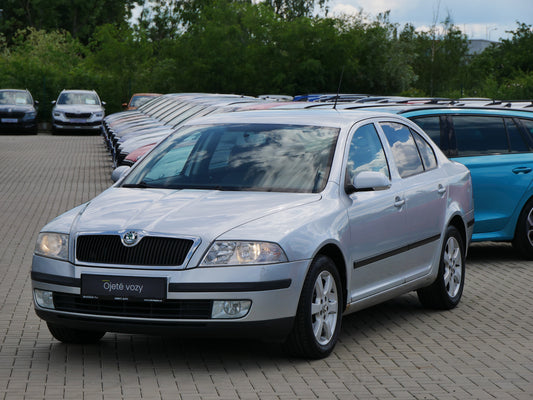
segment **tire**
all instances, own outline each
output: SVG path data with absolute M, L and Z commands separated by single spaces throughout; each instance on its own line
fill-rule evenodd
M 104 336 L 106 332 L 98 331 L 94 331 L 80 330 L 64 326 L 51 323 L 47 323 L 48 328 L 53 337 L 60 341 L 64 343 L 73 344 L 90 344 L 97 343 Z
M 526 259 L 533 260 L 533 199 L 530 199 L 523 208 L 518 219 L 514 238 L 512 244 L 519 254 Z
M 341 279 L 335 264 L 329 257 L 320 255 L 312 262 L 304 283 L 300 297 L 294 325 L 283 346 L 286 352 L 292 355 L 312 359 L 318 359 L 326 357 L 331 353 L 338 339 L 341 325 L 343 306 Z
M 449 226 L 446 231 L 446 234 L 441 252 L 438 275 L 435 281 L 430 286 L 417 290 L 419 300 L 423 306 L 428 308 L 445 310 L 455 308 L 461 299 L 464 286 L 465 272 L 465 247 L 463 239 L 458 230 L 453 226 Z

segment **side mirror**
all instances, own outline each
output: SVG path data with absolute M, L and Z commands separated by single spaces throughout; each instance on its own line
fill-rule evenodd
M 128 104 L 129 103 L 122 103 L 122 107 L 125 108 L 127 108 Z
M 105 106 L 106 104 L 106 102 L 104 101 L 102 101 L 102 105 Z
M 54 105 L 56 104 L 56 100 L 55 100 L 50 103 Z
M 116 182 L 124 176 L 130 169 L 130 167 L 128 166 L 123 165 L 118 167 L 112 171 L 111 178 L 113 182 Z
M 387 176 L 380 172 L 370 171 L 363 171 L 355 176 L 351 187 L 346 189 L 353 189 L 348 192 L 351 193 L 355 191 L 383 190 L 390 188 L 391 184 L 390 180 Z

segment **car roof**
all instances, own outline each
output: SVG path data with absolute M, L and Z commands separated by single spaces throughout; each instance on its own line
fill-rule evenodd
M 65 92 L 72 93 L 92 93 L 96 94 L 96 92 L 95 90 L 91 90 L 75 89 L 63 89 L 61 93 L 67 93 Z
M 527 117 L 532 118 L 533 116 L 533 108 L 517 108 L 519 109 L 497 107 L 477 106 L 438 105 L 396 105 L 382 106 L 372 106 L 371 109 L 382 112 L 408 116 L 419 115 L 452 114 L 468 114 L 487 115 Z M 358 107 L 357 109 L 366 109 L 364 108 Z
M 212 114 L 192 120 L 183 125 L 217 124 L 226 123 L 279 123 L 339 127 L 339 128 L 350 127 L 355 123 L 370 118 L 391 118 L 391 114 L 369 110 L 338 110 L 331 108 L 329 109 L 294 109 L 290 110 L 280 109 L 256 110 L 227 113 Z M 395 117 L 402 120 L 402 117 Z

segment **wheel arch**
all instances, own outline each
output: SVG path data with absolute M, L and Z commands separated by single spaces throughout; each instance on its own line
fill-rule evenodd
M 467 240 L 467 233 L 465 225 L 465 223 L 462 217 L 458 215 L 454 215 L 456 216 L 453 216 L 448 225 L 453 226 L 458 230 L 460 234 L 466 249 L 468 241 Z
M 341 279 L 342 293 L 342 297 L 343 301 L 342 310 L 344 311 L 346 307 L 347 301 L 347 278 L 346 263 L 342 252 L 338 246 L 334 244 L 330 243 L 324 246 L 319 250 L 315 256 L 324 255 L 328 257 L 333 261 L 336 266 L 339 273 Z

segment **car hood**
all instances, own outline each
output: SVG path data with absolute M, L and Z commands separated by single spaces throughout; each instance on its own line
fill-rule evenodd
M 209 242 L 226 232 L 247 223 L 272 214 L 320 200 L 321 194 L 244 192 L 196 190 L 138 189 L 113 187 L 104 192 L 79 210 L 77 216 L 72 212 L 64 214 L 66 218 L 72 221 L 70 233 L 107 233 L 135 230 L 157 234 L 195 237 Z M 66 223 L 58 217 L 56 224 Z M 45 230 L 55 231 L 52 226 L 47 226 Z
M 99 105 L 91 105 L 77 104 L 73 104 L 71 105 L 56 105 L 53 110 L 59 112 L 79 113 L 96 112 L 103 111 L 103 107 Z
M 0 105 L 0 112 L 15 113 L 25 112 L 24 113 L 35 111 L 34 107 L 31 105 Z

